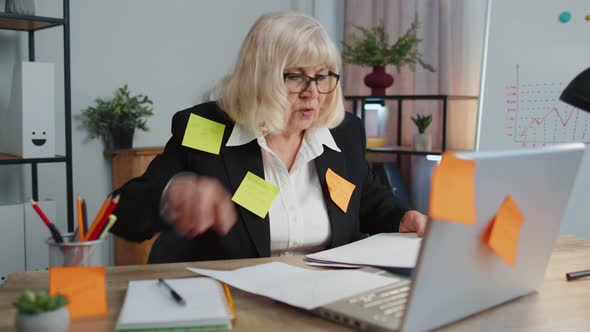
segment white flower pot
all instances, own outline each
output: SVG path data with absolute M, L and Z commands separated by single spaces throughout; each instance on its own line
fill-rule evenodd
M 432 149 L 432 139 L 429 133 L 425 133 L 421 134 L 420 133 L 416 133 L 413 137 L 413 149 L 419 151 L 431 151 Z
M 68 330 L 70 319 L 68 311 L 66 307 L 61 307 L 61 308 L 51 311 L 35 314 L 29 314 L 18 311 L 16 316 L 15 327 L 18 332 L 31 332 L 35 331 L 54 332 L 64 332 Z

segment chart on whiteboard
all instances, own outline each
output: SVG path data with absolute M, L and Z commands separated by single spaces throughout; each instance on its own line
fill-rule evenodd
M 543 79 L 542 72 L 537 71 L 528 73 L 526 69 L 517 64 L 514 70 L 514 81 L 507 84 L 505 89 L 506 97 L 505 136 L 511 138 L 513 142 L 524 147 L 532 147 L 558 143 L 573 142 L 581 142 L 590 143 L 590 115 L 559 100 L 559 96 L 569 82 Z

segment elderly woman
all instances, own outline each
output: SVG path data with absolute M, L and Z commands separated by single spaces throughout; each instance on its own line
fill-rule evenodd
M 161 232 L 152 249 L 149 259 L 150 263 L 246 258 L 309 253 L 346 244 L 378 232 L 424 232 L 427 217 L 418 212 L 403 210 L 388 188 L 380 184 L 365 158 L 365 136 L 361 121 L 352 114 L 345 112 L 339 78 L 340 57 L 337 49 L 319 22 L 312 18 L 299 13 L 277 13 L 260 17 L 249 32 L 242 46 L 233 72 L 220 82 L 218 102 L 209 102 L 175 113 L 172 122 L 172 135 L 162 154 L 156 157 L 142 176 L 131 180 L 118 190 L 121 200 L 115 211 L 119 220 L 111 232 L 133 241 L 141 241 Z

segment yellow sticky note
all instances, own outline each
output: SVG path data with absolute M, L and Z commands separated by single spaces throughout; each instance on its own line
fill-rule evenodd
M 181 145 L 214 154 L 219 154 L 225 127 L 225 125 L 219 123 L 191 113 L 186 128 Z
M 270 208 L 272 203 L 279 191 L 279 188 L 269 183 L 263 179 L 248 171 L 232 198 L 233 201 L 250 211 L 262 218 L 265 218 Z
M 349 203 L 351 197 L 354 190 L 356 186 L 350 182 L 343 178 L 337 174 L 332 170 L 329 167 L 326 173 L 326 182 L 330 196 L 333 201 L 342 211 L 346 213 Z
M 505 199 L 495 215 L 487 243 L 489 247 L 510 266 L 515 266 L 515 263 L 521 227 L 524 221 L 524 217 L 517 204 L 509 194 Z
M 441 162 L 433 171 L 431 183 L 429 214 L 430 218 L 441 219 L 447 221 L 466 224 L 476 224 L 475 196 L 475 185 L 474 181 L 475 169 L 475 162 L 471 160 L 465 160 L 457 158 L 453 153 L 444 153 Z
M 84 317 L 102 315 L 106 315 L 107 309 L 105 271 L 104 267 L 51 267 L 49 270 L 49 291 L 50 295 L 60 294 L 68 298 L 68 303 L 67 308 L 71 317 Z

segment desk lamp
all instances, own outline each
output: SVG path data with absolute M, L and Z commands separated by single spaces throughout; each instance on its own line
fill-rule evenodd
M 572 80 L 561 94 L 560 98 L 563 102 L 587 112 L 590 112 L 590 68 L 587 68 L 579 74 Z
M 590 68 L 587 68 L 575 77 L 568 85 L 562 93 L 559 99 L 570 105 L 587 112 L 590 112 Z M 589 270 L 566 273 L 566 278 L 568 281 L 587 276 L 590 276 L 590 270 Z

